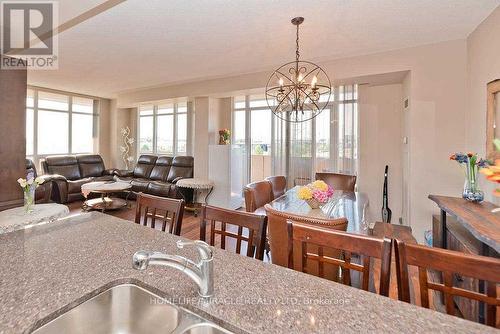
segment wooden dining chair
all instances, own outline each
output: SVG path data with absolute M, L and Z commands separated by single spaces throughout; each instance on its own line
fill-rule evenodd
M 172 233 L 179 236 L 181 232 L 184 208 L 184 200 L 182 200 L 160 197 L 142 193 L 139 193 L 137 197 L 136 206 L 135 223 L 145 225 L 155 229 L 157 221 L 161 222 L 162 226 L 161 228 L 165 233 L 168 223 L 168 233 Z
M 497 309 L 500 305 L 500 300 L 497 295 L 497 285 L 500 280 L 500 259 L 475 255 L 471 255 L 454 251 L 406 243 L 396 240 L 395 246 L 396 256 L 398 288 L 398 296 L 400 300 L 411 303 L 408 266 L 418 266 L 420 301 L 422 307 L 429 308 L 429 290 L 440 291 L 443 295 L 447 314 L 456 315 L 454 297 L 461 297 L 484 303 L 486 304 L 486 324 L 495 327 Z M 455 282 L 460 280 L 461 276 L 485 281 L 485 293 L 481 293 L 461 287 L 454 286 Z M 443 283 L 428 280 L 428 270 L 434 270 L 442 273 Z
M 263 206 L 273 200 L 273 195 L 272 186 L 269 181 L 263 180 L 265 181 L 260 181 L 251 183 L 245 186 L 243 191 L 245 200 L 245 208 L 247 212 L 254 212 L 259 210 L 259 213 L 264 213 Z
M 324 268 L 325 264 L 335 265 L 342 268 L 342 284 L 351 285 L 351 269 L 362 274 L 361 287 L 364 291 L 369 291 L 370 273 L 372 269 L 372 259 L 380 259 L 380 275 L 379 294 L 387 297 L 389 293 L 391 258 L 392 240 L 385 238 L 380 239 L 366 236 L 348 233 L 300 223 L 296 222 L 288 221 L 287 224 L 289 239 L 288 252 L 288 264 L 289 268 L 310 274 L 310 261 L 317 263 L 318 271 L 317 276 L 325 278 L 325 272 Z M 342 254 L 341 258 L 332 257 L 325 254 L 325 249 L 333 249 L 340 250 Z M 360 264 L 351 262 L 352 258 L 356 255 L 363 259 Z M 317 246 L 316 251 L 312 250 L 311 245 Z
M 273 199 L 276 199 L 280 197 L 285 194 L 287 187 L 287 181 L 285 176 L 270 176 L 265 178 L 265 180 L 270 182 L 272 186 Z
M 268 218 L 268 237 L 270 245 L 270 249 L 272 256 L 272 263 L 285 267 L 288 267 L 288 246 L 287 221 L 290 220 L 314 226 L 323 226 L 324 228 L 346 231 L 348 223 L 347 219 L 343 217 L 339 218 L 318 217 L 314 217 L 296 214 L 275 209 L 272 205 L 268 204 L 265 207 L 266 214 Z
M 220 247 L 225 250 L 229 243 L 236 241 L 235 249 L 236 253 L 241 254 L 246 245 L 246 256 L 255 258 L 263 261 L 267 227 L 267 216 L 231 210 L 206 205 L 203 209 L 203 217 L 200 223 L 200 240 L 206 241 L 207 231 L 207 224 L 210 224 L 210 231 L 209 244 L 215 247 L 216 241 L 216 235 L 220 235 Z
M 336 190 L 351 191 L 355 191 L 356 179 L 356 175 L 341 174 L 337 173 L 325 172 L 317 172 L 315 178 L 317 180 L 322 180 Z

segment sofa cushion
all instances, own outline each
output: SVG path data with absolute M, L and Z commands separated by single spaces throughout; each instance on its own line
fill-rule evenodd
M 134 177 L 137 178 L 149 178 L 152 170 L 156 162 L 157 158 L 156 156 L 150 155 L 141 155 L 138 160 L 136 167 L 134 169 Z
M 84 178 L 82 179 L 73 181 L 69 180 L 68 181 L 68 192 L 69 194 L 76 193 L 80 193 L 81 191 L 81 187 L 82 185 L 87 183 L 92 182 L 92 178 Z
M 114 181 L 121 182 L 130 183 L 133 179 L 133 177 L 127 177 L 115 175 L 114 178 L 113 176 Z
M 80 170 L 81 177 L 93 177 L 102 176 L 105 169 L 103 160 L 100 155 L 77 155 L 76 157 Z
M 69 180 L 76 180 L 81 178 L 81 176 L 77 160 L 75 156 L 50 156 L 45 159 L 44 166 L 46 168 L 45 173 L 48 174 L 57 174 L 61 175 L 65 177 Z
M 132 186 L 131 190 L 135 192 L 146 192 L 147 189 L 149 184 L 151 181 L 148 179 L 138 178 L 140 179 L 134 179 L 130 182 Z
M 155 195 L 157 196 L 168 197 L 170 192 L 171 185 L 172 184 L 159 181 L 152 181 L 148 186 L 147 191 L 145 191 L 149 194 Z
M 109 181 L 113 181 L 114 179 L 113 175 L 102 175 L 104 176 L 92 177 L 93 181 L 97 182 L 106 181 L 104 182 Z
M 156 160 L 156 163 L 152 170 L 149 178 L 152 180 L 162 181 L 166 180 L 170 170 L 172 163 L 173 157 L 161 156 Z
M 189 156 L 179 156 L 174 158 L 172 162 L 172 166 L 170 170 L 167 178 L 167 182 L 173 182 L 175 179 L 180 177 L 185 178 L 192 178 L 193 174 L 194 158 Z

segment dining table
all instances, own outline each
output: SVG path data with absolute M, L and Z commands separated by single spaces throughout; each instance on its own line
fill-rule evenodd
M 297 193 L 300 186 L 295 186 L 287 191 L 280 197 L 268 204 L 275 210 L 308 218 L 331 219 L 346 218 L 348 221 L 347 228 L 347 232 L 362 234 L 370 234 L 375 222 L 370 216 L 369 209 L 369 200 L 367 194 L 363 192 L 354 192 L 350 191 L 334 190 L 332 197 L 318 209 L 313 209 L 303 200 L 298 198 Z
M 313 220 L 330 220 L 342 218 L 347 218 L 347 224 L 346 232 L 371 236 L 377 238 L 382 238 L 397 239 L 409 243 L 418 243 L 412 234 L 411 227 L 397 224 L 386 223 L 379 221 L 370 214 L 368 196 L 365 192 L 335 190 L 331 198 L 318 209 L 313 209 L 308 205 L 306 201 L 298 198 L 297 193 L 300 186 L 295 186 L 287 191 L 280 197 L 274 200 L 268 204 L 271 208 L 279 212 L 290 214 Z M 395 259 L 393 255 L 391 267 L 391 284 L 389 290 L 389 298 L 398 299 L 398 295 L 396 281 L 396 268 Z M 372 266 L 370 284 L 370 290 L 376 292 L 380 275 L 380 271 L 377 265 Z M 412 267 L 410 281 L 410 286 L 412 293 L 418 297 L 419 293 L 414 288 L 417 275 Z M 360 280 L 359 274 L 351 272 L 352 282 Z M 379 260 L 374 260 L 374 264 L 378 263 Z M 354 259 L 360 258 L 354 255 Z M 272 250 L 271 252 L 271 263 L 272 262 Z M 282 265 L 284 263 L 276 263 Z

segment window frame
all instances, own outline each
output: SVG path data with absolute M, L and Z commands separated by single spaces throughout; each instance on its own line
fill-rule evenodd
M 32 91 L 33 93 L 33 106 L 29 107 L 26 102 L 25 109 L 25 116 L 27 113 L 28 109 L 33 111 L 33 127 L 32 131 L 33 135 L 33 140 L 32 144 L 33 150 L 32 154 L 28 154 L 26 150 L 26 158 L 32 159 L 37 166 L 40 160 L 48 156 L 57 155 L 84 154 L 92 154 L 98 151 L 99 131 L 100 99 L 96 97 L 60 91 L 31 86 L 27 86 L 27 92 Z M 39 111 L 55 112 L 69 115 L 68 116 L 68 127 L 67 152 L 47 153 L 42 154 L 38 152 L 39 143 L 38 138 Z M 72 147 L 73 135 L 73 115 L 83 115 L 92 117 L 92 132 L 93 148 L 91 152 L 74 152 Z M 62 110 L 47 108 L 39 108 L 39 92 L 43 92 L 60 95 L 67 97 L 68 105 L 68 110 Z M 82 98 L 89 99 L 93 101 L 92 113 L 85 112 L 73 111 L 73 98 Z M 24 146 L 28 146 L 26 142 Z
M 358 86 L 354 84 L 337 86 L 332 89 L 332 95 L 328 103 L 320 102 L 319 105 L 325 108 L 324 112 L 328 112 L 330 121 L 329 134 L 329 156 L 327 159 L 331 159 L 340 155 L 340 151 L 345 152 L 346 143 L 342 141 L 342 147 L 340 147 L 338 138 L 340 127 L 331 126 L 334 123 L 338 123 L 338 118 L 341 112 L 345 115 L 345 111 L 346 105 L 351 104 L 352 108 L 351 127 L 354 135 L 357 139 L 354 146 L 350 151 L 350 159 L 359 163 L 359 105 Z M 251 107 L 251 101 L 257 100 L 261 100 L 260 95 L 250 94 L 246 94 L 243 101 L 243 95 L 233 97 L 232 108 L 232 129 L 236 129 L 234 113 L 237 111 L 245 111 L 245 147 L 247 163 L 246 182 L 251 182 L 251 172 L 252 168 L 251 163 L 252 146 L 251 129 L 251 119 L 253 110 L 269 110 L 269 106 L 265 106 Z M 316 171 L 318 158 L 326 159 L 318 155 L 317 148 L 317 125 L 318 117 L 314 117 L 311 121 L 311 156 L 307 156 L 312 160 L 311 179 L 313 179 Z M 273 146 L 276 141 L 276 134 L 275 125 L 277 117 L 273 114 L 271 118 L 271 169 L 275 175 L 282 173 L 276 165 L 276 153 Z M 289 143 L 292 135 L 292 124 L 286 121 L 285 126 L 286 136 Z M 333 159 L 333 170 L 341 172 L 345 172 L 347 166 L 339 166 L 337 159 Z M 239 103 L 244 102 L 244 106 L 236 108 L 236 97 Z M 357 173 L 358 169 L 357 165 L 348 167 Z M 291 148 L 290 146 L 288 155 L 287 160 L 292 156 Z M 234 142 L 235 136 L 234 130 L 232 133 L 232 142 Z M 340 105 L 343 105 L 343 111 L 340 111 Z M 345 133 L 342 133 L 342 138 L 345 138 Z
M 180 101 L 178 102 L 162 102 L 150 103 L 139 105 L 137 115 L 137 125 L 136 146 L 137 158 L 143 154 L 147 154 L 167 156 L 190 155 L 191 151 L 190 124 L 191 118 L 190 116 L 191 112 L 190 103 L 187 101 Z M 172 115 L 173 117 L 173 129 L 172 133 L 173 151 L 172 153 L 164 152 L 158 150 L 158 133 L 157 135 L 158 117 Z M 141 118 L 146 118 L 150 116 L 153 120 L 152 151 L 148 152 L 142 152 L 140 145 L 141 133 L 140 135 Z M 186 115 L 186 151 L 182 152 L 179 152 L 178 137 L 178 119 L 179 115 Z M 173 108 L 173 113 L 163 112 L 158 112 L 161 106 L 172 104 Z M 152 107 L 153 113 L 146 115 L 141 115 L 142 107 L 147 107 Z M 180 107 L 185 109 L 185 111 L 179 112 Z

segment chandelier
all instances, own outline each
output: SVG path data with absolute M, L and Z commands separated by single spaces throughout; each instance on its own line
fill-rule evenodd
M 304 20 L 303 16 L 291 19 L 291 23 L 296 26 L 296 60 L 283 65 L 273 72 L 268 81 L 266 87 L 266 100 L 269 107 L 277 117 L 289 122 L 303 122 L 311 119 L 317 116 L 327 105 L 331 96 L 331 83 L 325 71 L 319 66 L 311 62 L 300 60 L 299 45 L 299 26 Z

